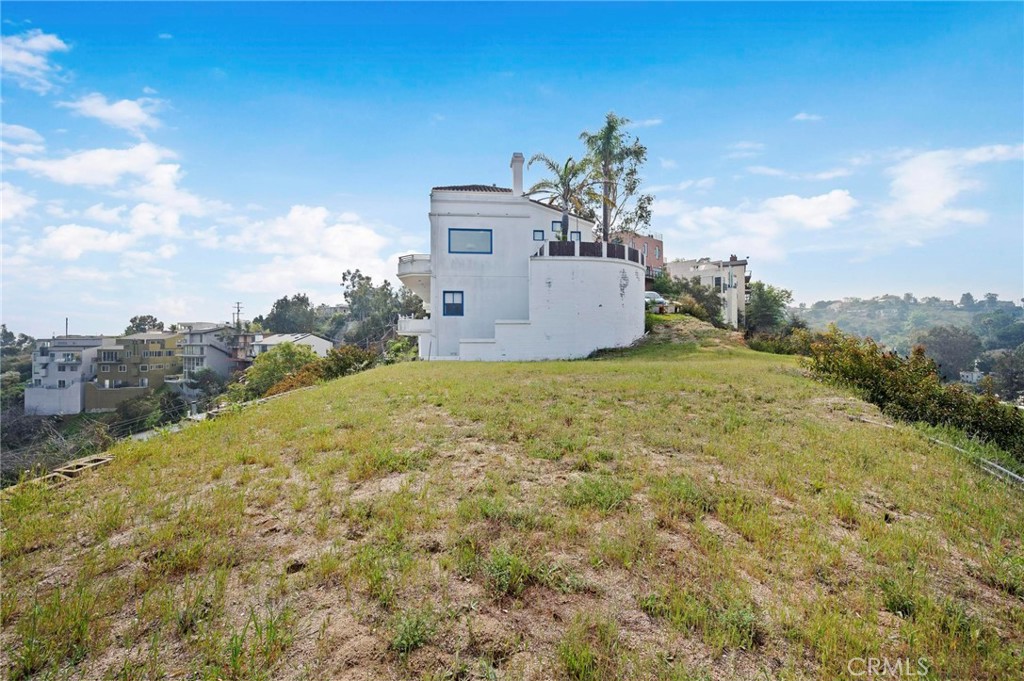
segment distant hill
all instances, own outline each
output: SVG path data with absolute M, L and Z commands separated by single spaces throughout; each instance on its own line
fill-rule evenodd
M 22 486 L 2 499 L 2 665 L 10 678 L 362 679 L 556 679 L 839 678 L 848 675 L 850 661 L 869 657 L 924 662 L 933 677 L 982 680 L 1020 678 L 1024 642 L 1022 550 L 1024 504 L 1019 492 L 987 476 L 958 451 L 932 443 L 913 427 L 878 425 L 886 419 L 851 393 L 809 380 L 793 358 L 752 352 L 734 335 L 685 319 L 657 332 L 644 346 L 586 361 L 518 363 L 415 362 L 376 368 L 152 439 L 115 446 L 113 463 L 55 490 Z
M 980 336 L 985 350 L 1012 349 L 1024 341 L 1024 308 L 1010 301 L 999 300 L 991 296 L 981 300 L 965 299 L 958 303 L 933 297 L 918 299 L 909 294 L 902 296 L 886 295 L 868 299 L 852 298 L 830 301 L 819 301 L 808 307 L 791 308 L 790 313 L 805 321 L 811 329 L 823 329 L 832 323 L 843 331 L 872 339 L 902 353 L 908 353 L 917 334 L 936 326 L 955 326 L 971 329 Z

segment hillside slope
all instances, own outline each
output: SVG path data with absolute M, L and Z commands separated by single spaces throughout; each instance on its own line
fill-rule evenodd
M 923 659 L 935 678 L 1020 679 L 1024 660 L 1024 496 L 982 475 L 957 452 L 931 444 L 909 426 L 889 429 L 861 422 L 859 416 L 883 420 L 873 408 L 838 390 L 809 381 L 791 358 L 753 353 L 722 333 L 691 323 L 660 330 L 653 344 L 587 361 L 516 364 L 414 363 L 378 368 L 146 442 L 119 445 L 111 466 L 54 491 L 25 486 L 3 502 L 3 663 L 10 678 L 242 678 L 765 679 L 841 678 L 859 670 L 853 658 Z

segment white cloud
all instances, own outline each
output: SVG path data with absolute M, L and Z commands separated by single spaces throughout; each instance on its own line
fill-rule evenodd
M 751 141 L 742 141 L 731 144 L 727 147 L 727 151 L 725 158 L 735 159 L 756 157 L 763 153 L 765 146 L 763 143 Z
M 659 158 L 661 168 L 666 169 L 674 169 L 678 167 L 677 163 L 674 159 Z
M 33 29 L 21 34 L 12 36 L 3 36 L 0 40 L 0 70 L 3 76 L 13 79 L 19 86 L 44 95 L 54 89 L 60 68 L 50 62 L 50 54 L 56 52 L 66 52 L 71 48 L 55 35 L 43 33 L 40 29 Z
M 82 116 L 96 119 L 112 127 L 123 129 L 136 134 L 141 134 L 144 128 L 154 129 L 160 127 L 161 123 L 155 115 L 162 105 L 161 100 L 150 98 L 140 98 L 136 100 L 124 99 L 109 103 L 105 96 L 99 93 L 91 93 L 75 101 L 61 102 L 57 105 L 69 109 Z
M 745 169 L 749 174 L 774 177 L 782 177 L 790 179 L 807 180 L 826 180 L 849 176 L 851 173 L 850 169 L 839 167 L 815 173 L 792 173 L 778 168 L 756 165 L 758 166 L 749 166 Z
M 100 203 L 86 208 L 83 212 L 83 216 L 93 221 L 108 224 L 119 224 L 122 220 L 122 214 L 128 209 L 123 205 L 110 208 L 105 208 L 104 204 Z
M 273 254 L 272 260 L 249 268 L 232 271 L 228 276 L 228 285 L 238 290 L 274 293 L 284 291 L 306 290 L 337 294 L 341 273 L 348 269 L 358 268 L 377 279 L 392 279 L 394 267 L 390 254 L 383 256 L 382 251 L 391 245 L 391 241 L 352 213 L 332 214 L 325 207 L 292 206 L 288 215 L 270 220 L 253 222 L 239 229 L 235 234 L 221 238 L 220 243 L 232 249 L 252 253 Z
M 125 232 L 109 232 L 98 228 L 72 224 L 66 224 L 55 227 L 49 227 L 45 229 L 43 238 L 38 246 L 31 247 L 37 252 L 45 252 L 65 260 L 76 260 L 87 252 L 120 252 L 132 245 L 138 239 L 135 235 Z
M 990 145 L 967 149 L 944 149 L 916 154 L 888 168 L 885 174 L 890 177 L 890 201 L 878 211 L 878 216 L 886 223 L 900 226 L 906 233 L 939 230 L 955 223 L 978 225 L 984 223 L 988 217 L 987 212 L 980 209 L 957 207 L 951 204 L 964 193 L 982 188 L 981 182 L 966 175 L 969 168 L 979 164 L 1001 161 L 1021 160 L 1024 156 L 1024 145 Z
M 776 168 L 764 166 L 749 166 L 745 169 L 749 174 L 778 177 L 785 177 L 789 175 L 787 172 Z
M 46 213 L 51 216 L 63 220 L 67 220 L 75 217 L 76 213 L 65 208 L 63 200 L 52 200 L 47 203 L 46 209 Z
M 51 180 L 60 184 L 92 186 L 111 186 L 117 184 L 124 175 L 144 176 L 152 172 L 160 161 L 176 156 L 173 152 L 148 142 L 143 142 L 126 149 L 114 149 L 100 148 L 79 152 L 60 159 L 32 159 L 20 158 L 15 161 L 14 167 Z
M 810 113 L 804 112 L 800 112 L 791 118 L 792 121 L 815 122 L 823 120 L 823 117 L 817 114 Z
M 46 150 L 44 145 L 28 143 L 11 143 L 6 140 L 0 140 L 0 151 L 11 156 L 23 156 L 40 154 Z
M 645 119 L 636 121 L 632 121 L 626 126 L 632 128 L 654 127 L 662 124 L 664 119 L 656 118 L 652 118 L 650 119 Z
M 169 33 L 160 33 L 159 35 L 158 33 L 158 38 L 162 40 L 168 40 L 173 39 L 173 35 Z
M 22 142 L 41 144 L 44 142 L 44 138 L 36 131 L 30 128 L 19 125 L 0 122 L 0 137 L 6 140 L 12 140 Z
M 786 251 L 785 239 L 789 234 L 828 229 L 849 218 L 858 204 L 848 191 L 836 189 L 824 194 L 808 197 L 789 195 L 769 198 L 759 203 L 744 202 L 734 208 L 719 206 L 693 206 L 680 200 L 656 201 L 652 210 L 657 219 L 672 219 L 674 226 L 664 230 L 672 237 L 684 240 L 698 239 L 712 252 L 729 252 L 749 254 L 768 260 L 784 258 Z
M 690 179 L 682 181 L 676 184 L 656 185 L 649 186 L 646 190 L 653 193 L 685 191 L 692 188 L 701 192 L 705 191 L 711 188 L 715 185 L 716 181 L 714 177 L 707 177 L 697 180 Z
M 29 210 L 39 202 L 35 198 L 25 193 L 17 187 L 5 181 L 0 183 L 0 222 L 5 222 L 19 218 L 27 214 Z

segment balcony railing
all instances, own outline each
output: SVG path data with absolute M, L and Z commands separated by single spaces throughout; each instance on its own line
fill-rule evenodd
M 621 244 L 593 242 L 559 241 L 550 241 L 541 246 L 533 257 L 581 257 L 604 258 L 627 260 L 638 264 L 645 265 L 646 258 L 639 250 L 627 247 Z
M 398 333 L 402 335 L 417 335 L 430 333 L 432 329 L 432 320 L 428 318 L 420 319 L 409 317 L 400 317 L 398 321 Z
M 410 275 L 429 275 L 431 272 L 431 260 L 429 254 L 412 254 L 399 257 L 398 274 L 399 278 Z

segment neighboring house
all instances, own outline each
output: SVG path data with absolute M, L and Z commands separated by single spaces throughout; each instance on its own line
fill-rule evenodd
M 258 356 L 283 343 L 289 342 L 298 345 L 303 345 L 309 347 L 320 357 L 325 357 L 334 346 L 332 341 L 316 334 L 310 333 L 297 333 L 293 334 L 272 334 L 264 337 L 253 344 L 253 356 Z
M 256 334 L 245 329 L 242 323 L 237 324 L 201 322 L 186 322 L 175 325 L 183 335 L 181 345 L 182 371 L 181 375 L 171 380 L 182 392 L 186 391 L 186 384 L 193 379 L 196 374 L 204 369 L 210 369 L 224 379 L 228 379 L 236 372 L 243 371 L 251 364 L 253 355 L 252 347 L 256 340 Z
M 184 337 L 180 333 L 165 331 L 150 331 L 119 337 L 112 345 L 104 345 L 97 349 L 95 375 L 84 385 L 84 410 L 89 413 L 113 411 L 121 402 L 148 394 L 164 384 L 167 377 L 179 375 L 181 371 L 181 358 L 178 354 L 178 343 Z
M 740 315 L 745 306 L 747 296 L 746 285 L 750 279 L 750 273 L 746 272 L 747 260 L 738 259 L 735 255 L 731 255 L 729 260 L 713 261 L 708 258 L 693 260 L 676 260 L 665 265 L 671 276 L 689 280 L 699 277 L 701 285 L 711 287 L 718 291 L 723 301 L 723 322 L 734 328 L 739 328 Z
M 627 232 L 615 232 L 608 237 L 614 243 L 620 243 L 632 248 L 639 250 L 644 257 L 646 268 L 646 277 L 648 281 L 648 286 L 653 283 L 653 279 L 661 273 L 665 265 L 664 245 L 662 235 L 657 233 L 647 235 Z
M 529 198 L 523 192 L 523 154 L 512 155 L 512 189 L 483 184 L 433 187 L 430 205 L 431 253 L 401 256 L 397 270 L 400 280 L 423 300 L 429 319 L 399 319 L 398 334 L 418 336 L 419 356 L 424 359 L 504 360 L 532 360 L 583 357 L 600 348 L 626 346 L 643 334 L 645 262 L 640 252 L 622 245 L 584 242 L 581 235 L 592 233 L 594 223 L 576 215 L 570 216 L 570 242 L 559 242 L 561 211 Z
M 960 371 L 959 373 L 961 382 L 972 385 L 977 385 L 985 375 L 985 373 L 981 371 L 975 366 L 973 370 L 967 371 Z
M 24 393 L 24 406 L 26 414 L 41 415 L 63 415 L 78 414 L 84 409 L 84 385 L 96 376 L 96 359 L 99 348 L 113 345 L 116 338 L 100 336 L 59 336 L 51 339 L 38 341 L 32 356 L 32 378 Z

